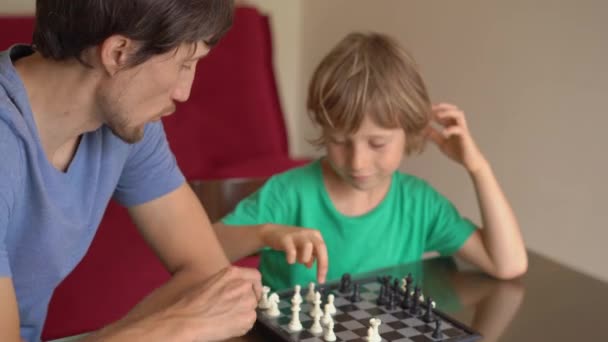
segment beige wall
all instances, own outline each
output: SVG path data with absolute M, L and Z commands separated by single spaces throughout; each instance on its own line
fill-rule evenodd
M 608 89 L 608 71 L 604 56 L 608 55 L 608 23 L 603 19 L 608 10 L 608 2 L 588 0 L 571 1 L 541 0 L 534 1 L 518 0 L 495 2 L 476 0 L 445 1 L 431 0 L 251 0 L 272 17 L 277 75 L 289 129 L 292 154 L 298 156 L 315 154 L 305 141 L 314 131 L 305 117 L 304 99 L 307 82 L 316 63 L 339 39 L 352 30 L 374 30 L 392 34 L 410 49 L 419 62 L 434 100 L 455 102 L 467 112 L 471 129 L 484 153 L 491 162 L 520 220 L 527 243 L 533 249 L 595 276 L 608 280 L 607 253 L 602 250 L 608 240 L 608 212 L 606 208 L 608 162 L 602 138 L 608 125 L 604 99 Z M 463 170 L 429 148 L 425 154 L 407 161 L 404 170 L 423 176 L 454 201 L 464 214 L 478 220 L 479 216 L 470 182 Z M 0 0 L 0 12 L 33 11 L 33 0 Z
M 302 9 L 302 77 L 299 88 L 303 88 L 316 63 L 346 33 L 353 30 L 374 30 L 392 34 L 411 50 L 419 62 L 434 100 L 455 102 L 467 112 L 471 129 L 483 151 L 491 162 L 519 218 L 527 243 L 531 248 L 608 281 L 607 253 L 602 250 L 608 241 L 608 200 L 608 164 L 605 137 L 608 118 L 605 101 L 608 90 L 608 70 L 605 57 L 608 53 L 608 23 L 605 19 L 608 1 L 587 1 L 522 0 L 495 2 L 476 0 L 459 1 L 347 0 L 306 0 Z M 424 155 L 406 162 L 404 169 L 428 179 L 457 204 L 463 213 L 478 220 L 479 216 L 469 179 L 462 169 L 439 155 L 433 146 Z M 304 117 L 292 117 L 305 135 L 312 131 Z M 296 149 L 301 153 L 311 152 L 302 140 Z

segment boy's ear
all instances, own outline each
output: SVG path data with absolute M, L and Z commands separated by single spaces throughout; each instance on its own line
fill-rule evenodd
M 100 44 L 99 49 L 99 55 L 101 67 L 110 75 L 112 76 L 122 69 L 128 66 L 129 58 L 136 52 L 137 44 L 131 39 L 121 35 L 112 35 Z

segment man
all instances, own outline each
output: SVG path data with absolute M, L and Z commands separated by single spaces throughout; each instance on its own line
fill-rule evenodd
M 230 27 L 234 5 L 232 0 L 37 0 L 34 46 L 17 45 L 0 55 L 0 246 L 0 341 L 39 341 L 52 291 L 85 255 L 111 196 L 125 205 L 141 233 L 173 275 L 171 280 L 140 303 L 124 318 L 87 337 L 91 341 L 216 341 L 243 334 L 250 329 L 255 319 L 255 307 L 261 291 L 258 271 L 231 267 L 212 230 L 204 210 L 184 179 L 168 146 L 160 119 L 175 110 L 175 102 L 187 101 L 197 63 Z

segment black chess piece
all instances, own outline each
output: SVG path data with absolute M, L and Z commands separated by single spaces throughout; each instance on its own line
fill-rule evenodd
M 396 278 L 393 281 L 393 286 L 392 288 L 396 295 L 397 294 L 399 293 L 399 280 L 400 279 Z
M 395 306 L 395 292 L 389 290 L 388 299 L 386 307 L 389 310 L 393 310 Z
M 413 282 L 413 278 L 411 273 L 408 273 L 407 278 L 406 276 L 407 284 L 411 284 Z
M 382 284 L 379 290 L 378 296 L 376 301 L 377 305 L 381 306 L 382 305 L 385 303 L 385 288 L 384 284 Z
M 424 321 L 428 323 L 429 323 L 435 320 L 432 303 L 433 303 L 432 299 L 429 295 L 426 300 L 427 308 L 427 310 L 424 317 Z
M 416 316 L 418 316 L 421 314 L 420 307 L 419 299 L 421 290 L 418 286 L 415 286 L 414 290 L 414 294 L 412 299 L 412 303 L 410 311 L 410 313 Z
M 406 310 L 410 308 L 411 306 L 411 297 L 408 291 L 408 293 L 405 294 L 401 303 L 401 307 Z
M 349 291 L 350 290 L 351 282 L 351 278 L 350 274 L 346 273 L 342 275 L 341 280 L 339 291 L 343 293 L 345 293 Z
M 351 302 L 357 302 L 361 300 L 359 286 L 358 282 L 353 285 L 353 292 L 350 298 Z
M 441 321 L 438 319 L 436 319 L 435 322 L 435 328 L 432 334 L 432 337 L 435 339 L 439 339 L 442 337 L 441 328 Z

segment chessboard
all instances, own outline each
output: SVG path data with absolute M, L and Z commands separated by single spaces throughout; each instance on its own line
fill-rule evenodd
M 309 283 L 308 294 L 302 294 L 301 297 L 309 297 L 313 290 L 324 304 L 330 296 L 335 312 L 332 316 L 333 335 L 336 339 L 326 339 L 324 332 L 310 333 L 315 317 L 311 316 L 314 303 L 304 298 L 299 305 L 298 315 L 302 330 L 295 332 L 289 328 L 292 317 L 292 303 L 295 292 L 300 292 L 300 287 L 276 292 L 279 300 L 275 307 L 280 313 L 274 318 L 266 308 L 258 308 L 256 330 L 275 341 L 304 342 L 349 341 L 428 342 L 440 341 L 445 342 L 471 342 L 481 338 L 480 334 L 436 308 L 430 297 L 424 300 L 419 288 L 413 289 L 412 279 L 402 278 L 403 285 L 399 288 L 397 278 L 392 285 L 389 276 L 350 281 L 350 276 L 346 275 L 341 282 L 326 285 L 314 290 L 314 285 Z M 371 329 L 370 324 L 373 320 L 381 322 L 376 328 L 376 338 L 369 338 Z M 327 330 L 328 326 L 323 324 L 323 332 Z M 428 312 L 430 306 L 432 311 Z

